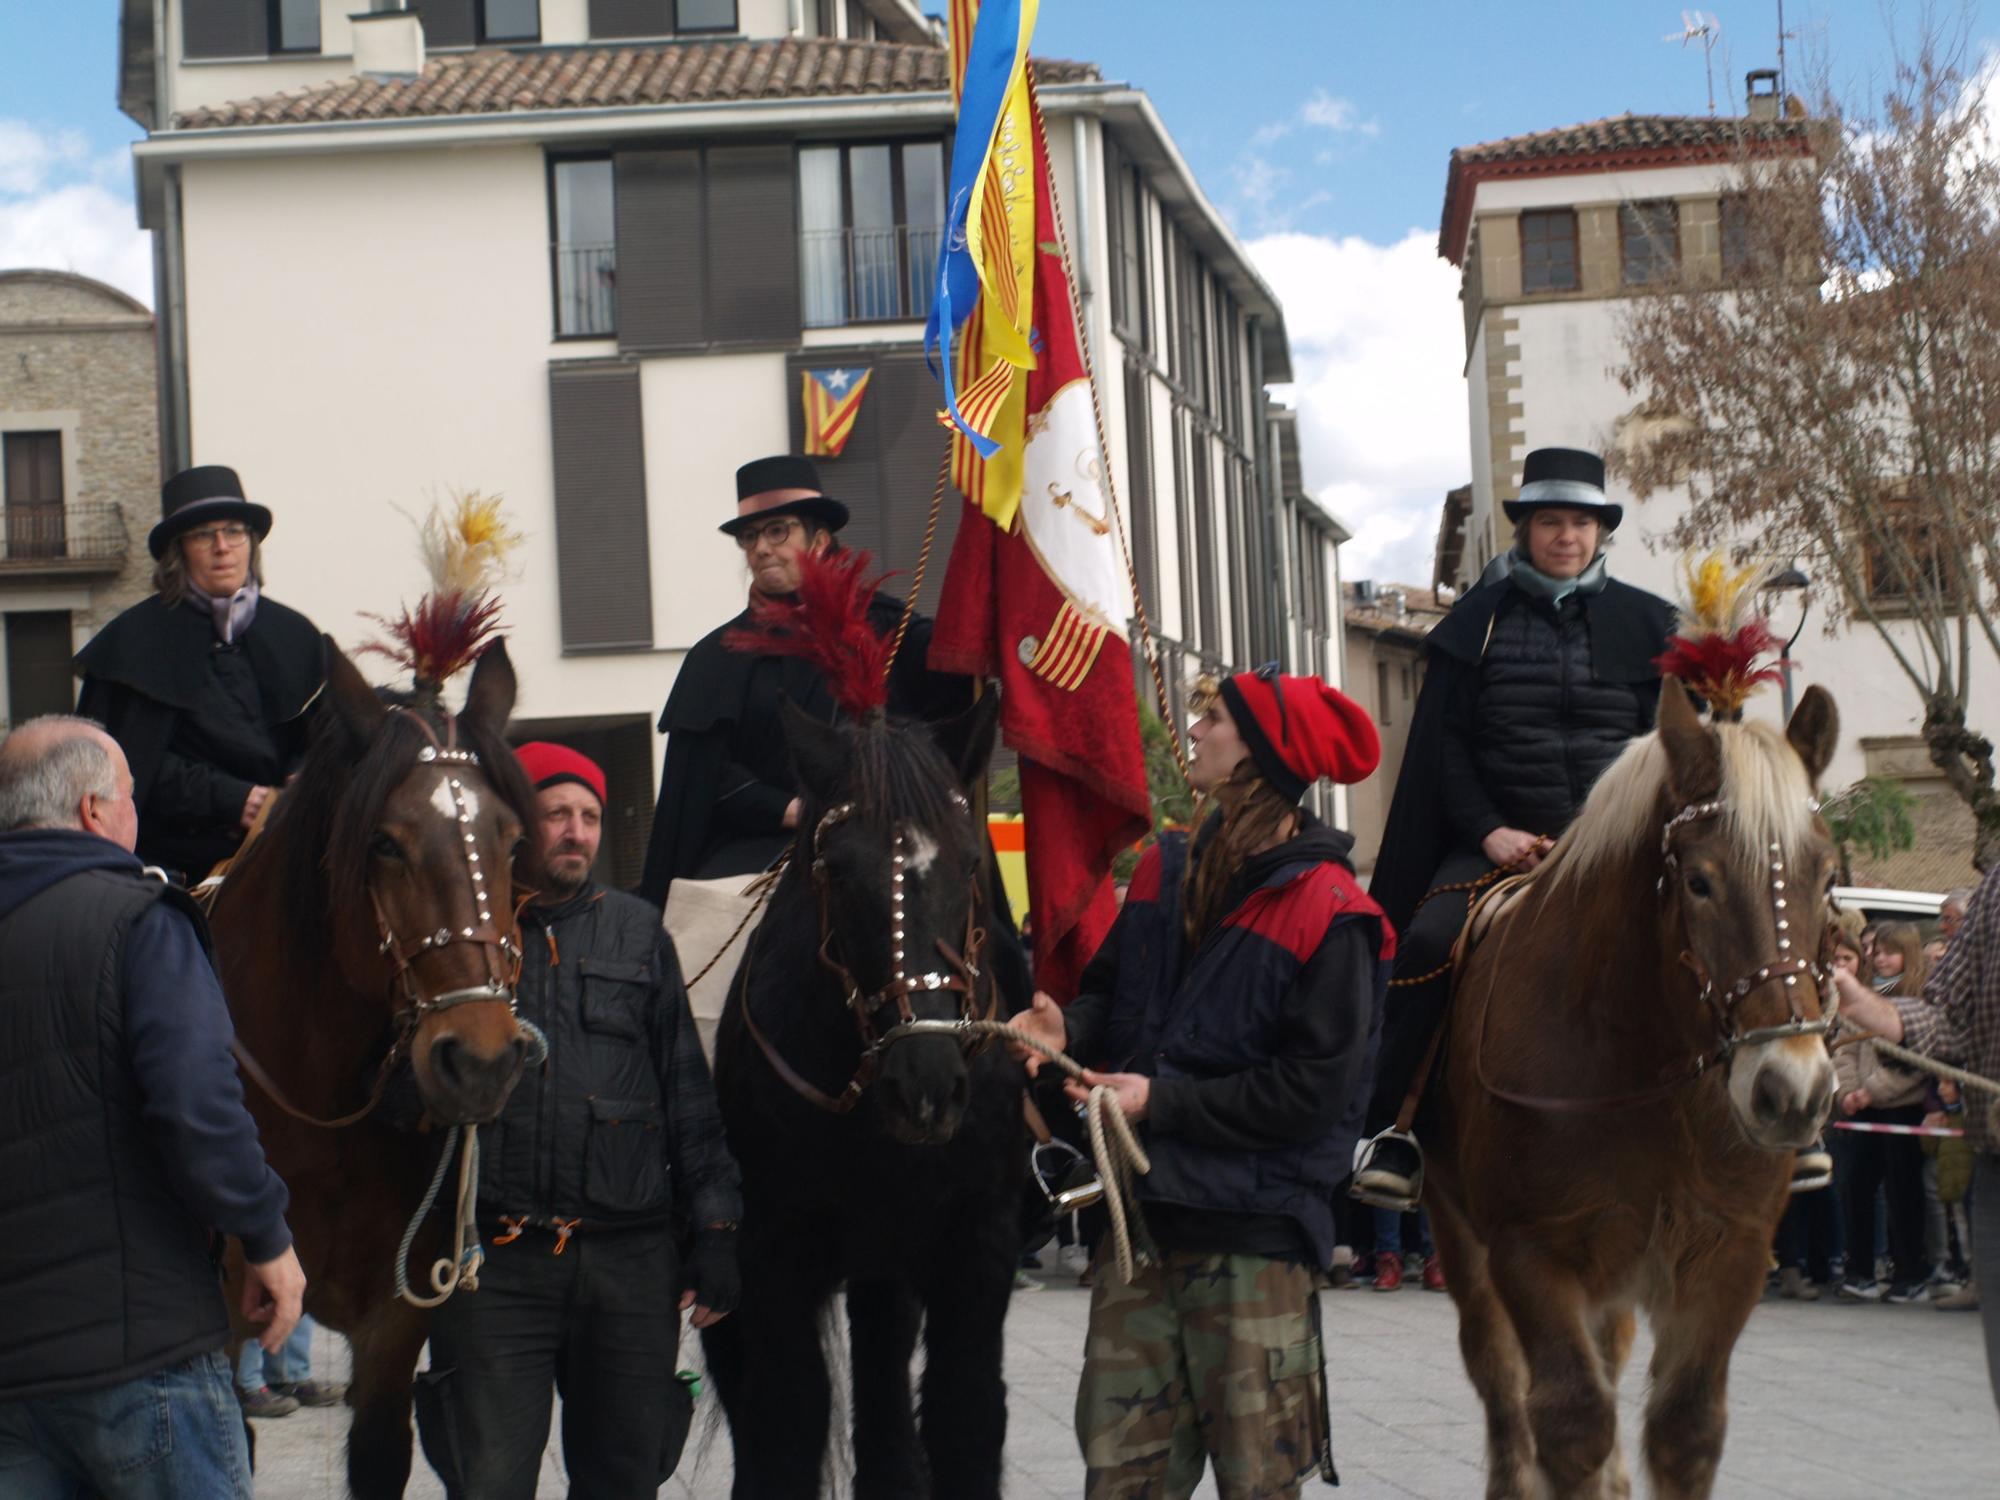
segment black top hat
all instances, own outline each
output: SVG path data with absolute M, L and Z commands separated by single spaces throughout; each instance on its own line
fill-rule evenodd
M 214 522 L 241 521 L 248 525 L 260 541 L 270 533 L 273 518 L 270 509 L 245 500 L 242 483 L 234 470 L 217 464 L 189 468 L 173 476 L 162 487 L 162 520 L 149 532 L 148 545 L 154 559 L 161 559 L 169 542 L 186 531 Z
M 1541 448 L 1528 453 L 1524 464 L 1523 483 L 1518 498 L 1503 503 L 1509 520 L 1518 523 L 1536 508 L 1565 507 L 1597 513 L 1606 533 L 1615 530 L 1622 519 L 1622 506 L 1608 500 L 1605 491 L 1605 461 L 1597 454 L 1570 448 Z
M 786 454 L 755 460 L 740 467 L 736 475 L 738 499 L 736 516 L 718 528 L 731 536 L 750 526 L 775 517 L 798 516 L 838 533 L 851 518 L 847 506 L 825 494 L 815 465 L 808 459 Z

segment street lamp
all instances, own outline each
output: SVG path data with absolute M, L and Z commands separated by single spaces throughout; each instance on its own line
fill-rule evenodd
M 1790 650 L 1803 631 L 1810 608 L 1809 575 L 1794 563 L 1767 582 L 1763 591 L 1768 595 L 1796 592 L 1806 594 L 1797 626 L 1783 644 L 1777 664 L 1781 674 L 1782 707 L 1784 720 L 1789 722 L 1794 706 L 1792 679 L 1794 665 Z

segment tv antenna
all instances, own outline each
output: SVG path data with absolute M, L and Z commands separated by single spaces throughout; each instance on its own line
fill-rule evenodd
M 1663 40 L 1680 42 L 1684 50 L 1691 43 L 1699 41 L 1703 49 L 1707 88 L 1708 113 L 1712 116 L 1716 110 L 1713 82 L 1712 53 L 1721 31 L 1719 17 L 1698 10 L 1682 11 L 1683 30 L 1666 35 Z

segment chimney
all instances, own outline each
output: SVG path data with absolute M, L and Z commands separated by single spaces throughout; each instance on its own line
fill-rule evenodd
M 1761 69 L 1749 72 L 1746 77 L 1746 114 L 1749 119 L 1759 121 L 1771 121 L 1779 118 L 1778 72 L 1774 69 Z
M 422 74 L 426 57 L 424 33 L 420 16 L 416 11 L 396 9 L 367 12 L 351 16 L 355 72 L 364 76 L 386 78 L 414 78 Z
M 1372 603 L 1376 597 L 1376 584 L 1370 579 L 1359 579 L 1352 582 L 1353 597 L 1357 603 L 1366 604 Z

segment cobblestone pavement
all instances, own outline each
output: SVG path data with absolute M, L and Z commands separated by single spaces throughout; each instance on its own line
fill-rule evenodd
M 1977 1317 L 1918 1306 L 1807 1305 L 1766 1299 L 1739 1342 L 1732 1368 L 1732 1425 L 1717 1495 L 1729 1500 L 1811 1496 L 1811 1500 L 1879 1500 L 1913 1494 L 1991 1494 L 2000 1463 L 2000 1424 L 1987 1383 Z M 1457 1355 L 1454 1312 L 1447 1298 L 1408 1288 L 1391 1296 L 1355 1289 L 1325 1294 L 1336 1449 L 1345 1495 L 1360 1500 L 1457 1500 L 1482 1493 L 1483 1426 Z M 1052 1272 L 1047 1291 L 1017 1293 L 1009 1321 L 1007 1494 L 1016 1500 L 1079 1496 L 1082 1478 L 1070 1425 L 1088 1296 Z M 303 1411 L 287 1419 L 259 1422 L 258 1500 L 340 1500 L 345 1412 Z M 670 1500 L 726 1500 L 729 1487 L 728 1443 L 720 1434 L 661 1493 Z M 1623 1439 L 1633 1460 L 1650 1346 L 1644 1326 L 1621 1394 Z M 344 1376 L 345 1345 L 322 1329 L 315 1345 L 315 1373 Z M 541 1497 L 567 1494 L 554 1446 L 544 1462 Z M 435 1500 L 443 1493 L 419 1456 L 409 1495 Z M 1306 1495 L 1331 1493 L 1315 1483 Z

